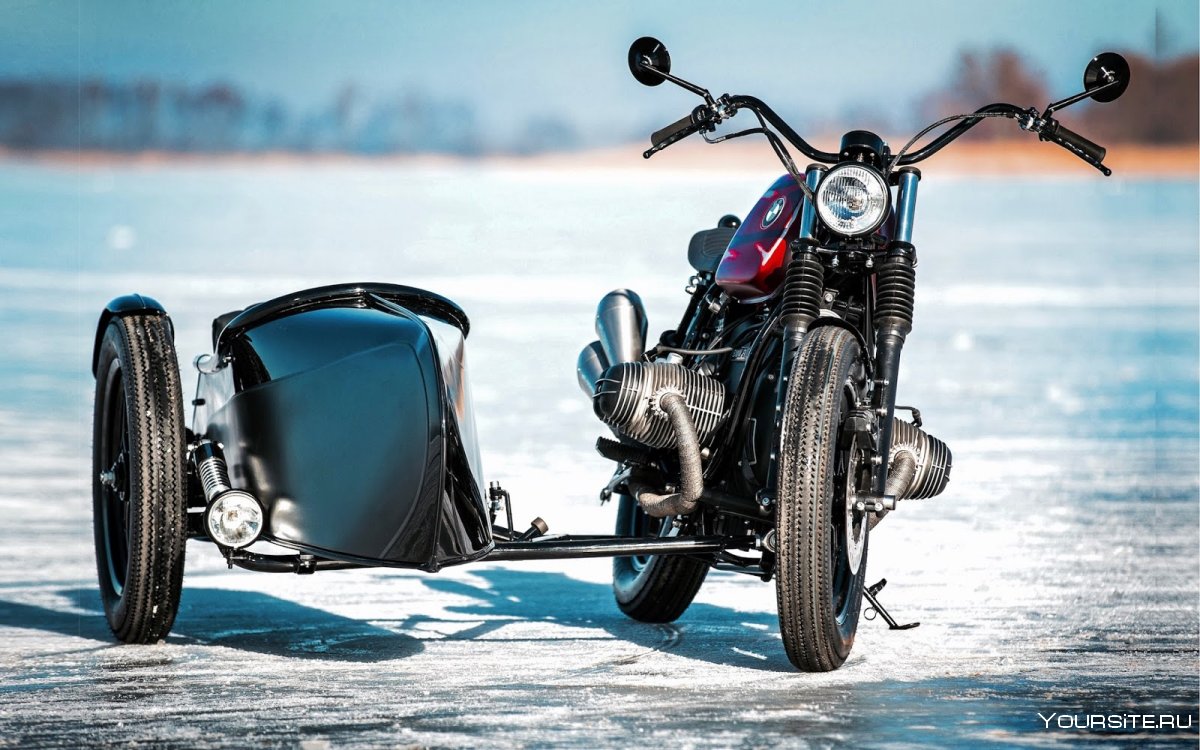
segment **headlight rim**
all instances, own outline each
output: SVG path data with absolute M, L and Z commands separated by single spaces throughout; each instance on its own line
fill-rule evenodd
M 836 164 L 824 174 L 814 193 L 817 215 L 823 225 L 833 233 L 841 237 L 850 238 L 856 238 L 870 235 L 877 231 L 885 222 L 892 209 L 891 202 L 891 195 L 887 181 L 881 172 L 869 164 L 855 161 L 849 161 Z M 830 179 L 840 171 L 852 168 L 858 168 L 872 175 L 882 189 L 883 207 L 875 221 L 864 229 L 851 233 L 840 230 L 830 219 L 823 198 Z

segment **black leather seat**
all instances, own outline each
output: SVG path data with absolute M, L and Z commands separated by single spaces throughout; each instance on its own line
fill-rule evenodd
M 740 223 L 738 217 L 727 215 L 721 219 L 716 228 L 698 231 L 689 242 L 688 255 L 689 262 L 696 271 L 715 274 L 720 262 L 729 243 L 732 239 Z

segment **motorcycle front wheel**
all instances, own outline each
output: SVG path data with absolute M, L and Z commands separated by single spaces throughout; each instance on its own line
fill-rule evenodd
M 630 618 L 644 622 L 659 623 L 673 622 L 686 611 L 703 584 L 709 568 L 706 563 L 681 556 L 658 556 L 613 557 L 613 590 L 618 607 Z M 672 519 L 660 519 L 651 517 L 644 512 L 634 498 L 621 494 L 615 496 L 618 502 L 618 514 L 615 532 L 619 536 L 668 536 L 672 534 Z
M 780 455 L 779 489 L 776 505 L 777 540 L 776 587 L 781 636 L 790 661 L 802 671 L 831 671 L 841 666 L 851 652 L 859 619 L 866 565 L 868 524 L 864 514 L 856 513 L 850 500 L 856 491 L 869 490 L 871 462 L 863 450 L 841 430 L 846 416 L 865 392 L 865 377 L 859 344 L 850 332 L 831 326 L 811 331 L 796 357 L 785 402 Z

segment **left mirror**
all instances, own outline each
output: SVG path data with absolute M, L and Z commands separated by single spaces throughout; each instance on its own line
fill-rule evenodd
M 652 37 L 643 37 L 636 40 L 629 49 L 628 60 L 630 71 L 636 80 L 647 86 L 657 86 L 665 80 L 663 73 L 669 73 L 671 65 L 670 56 L 665 46 L 658 40 Z

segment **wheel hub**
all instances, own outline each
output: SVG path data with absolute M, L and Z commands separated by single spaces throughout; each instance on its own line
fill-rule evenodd
M 870 465 L 864 451 L 859 447 L 857 435 L 852 440 L 847 456 L 846 478 L 844 494 L 845 532 L 845 549 L 850 572 L 855 575 L 858 573 L 866 543 L 868 528 L 866 513 L 858 509 L 858 490 L 864 473 L 863 468 Z

